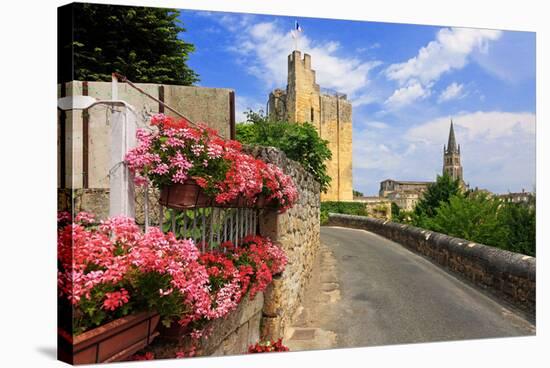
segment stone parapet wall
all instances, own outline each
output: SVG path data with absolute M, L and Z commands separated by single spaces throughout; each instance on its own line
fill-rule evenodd
M 276 339 L 284 336 L 285 329 L 289 324 L 302 300 L 305 290 L 305 286 L 310 278 L 314 261 L 320 246 L 320 187 L 311 174 L 305 171 L 301 165 L 287 158 L 285 154 L 275 148 L 257 147 L 246 147 L 247 152 L 267 162 L 281 167 L 285 173 L 291 176 L 299 192 L 299 200 L 293 208 L 282 214 L 272 210 L 263 210 L 260 214 L 259 229 L 261 236 L 268 236 L 273 241 L 278 242 L 288 257 L 288 264 L 282 275 L 275 278 L 272 283 L 265 292 L 261 335 L 263 339 Z
M 536 314 L 536 258 L 508 251 L 435 232 L 407 225 L 382 220 L 359 216 L 336 214 L 330 213 L 327 225 L 340 226 L 368 230 L 398 243 L 417 253 L 427 257 L 452 272 L 461 276 L 477 286 L 487 290 L 500 299 L 505 301 L 524 311 L 532 317 Z

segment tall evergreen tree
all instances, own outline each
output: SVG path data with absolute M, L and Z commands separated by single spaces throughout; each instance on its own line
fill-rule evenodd
M 151 83 L 161 83 L 181 85 L 190 85 L 198 81 L 198 75 L 187 66 L 188 55 L 194 50 L 194 46 L 181 39 L 181 35 L 185 30 L 180 24 L 178 17 L 180 13 L 177 9 L 75 3 L 73 7 L 74 37 L 71 45 L 74 57 L 74 78 L 78 80 L 99 81 L 110 81 L 112 71 L 121 73 L 134 82 Z

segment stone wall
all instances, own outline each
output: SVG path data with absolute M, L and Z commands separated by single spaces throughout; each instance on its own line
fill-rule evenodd
M 468 280 L 475 285 L 487 290 L 497 297 L 519 308 L 534 317 L 536 305 L 536 259 L 532 257 L 507 251 L 439 233 L 393 222 L 358 216 L 335 214 L 329 214 L 329 220 L 328 225 L 342 226 L 367 230 L 394 241 L 406 247 L 415 252 L 425 256 L 454 273 Z
M 264 304 L 264 297 L 263 293 L 258 293 L 253 300 L 249 299 L 248 295 L 244 297 L 237 309 L 230 313 L 224 318 L 213 320 L 206 328 L 211 331 L 206 337 L 202 337 L 197 346 L 197 354 L 200 356 L 211 356 L 234 355 L 246 353 L 249 346 L 258 342 L 260 338 L 260 327 L 262 315 L 262 308 Z M 161 328 L 161 334 L 148 349 L 152 351 L 157 359 L 173 359 L 178 351 L 186 351 L 191 344 L 188 332 L 171 336 L 166 330 Z
M 289 324 L 302 300 L 306 284 L 310 277 L 314 261 L 320 245 L 320 190 L 319 185 L 314 179 L 312 175 L 305 171 L 301 165 L 287 158 L 285 154 L 275 148 L 255 147 L 246 149 L 250 154 L 267 162 L 272 163 L 282 168 L 284 172 L 292 177 L 299 191 L 299 201 L 293 208 L 282 214 L 272 210 L 262 210 L 259 223 L 259 230 L 261 235 L 270 237 L 274 241 L 279 243 L 286 253 L 289 261 L 283 275 L 276 278 L 266 291 L 263 312 L 261 336 L 265 339 L 276 339 L 284 336 L 285 329 Z

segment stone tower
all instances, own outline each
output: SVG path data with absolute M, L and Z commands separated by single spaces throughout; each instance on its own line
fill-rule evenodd
M 332 153 L 332 159 L 326 163 L 328 175 L 332 178 L 330 186 L 326 193 L 321 194 L 321 201 L 353 201 L 352 162 L 352 106 L 345 95 L 336 93 L 324 93 L 316 82 L 315 72 L 311 67 L 311 57 L 308 53 L 302 57 L 300 51 L 293 51 L 288 57 L 288 77 L 286 90 L 276 89 L 269 94 L 268 113 L 271 120 L 287 121 L 298 123 L 309 122 L 315 126 L 321 138 L 329 142 L 328 146 Z
M 454 130 L 453 123 L 451 119 L 450 131 L 449 134 L 448 143 L 446 147 L 444 145 L 444 152 L 443 173 L 449 175 L 452 179 L 456 180 L 458 179 L 462 187 L 464 187 L 463 173 L 463 169 L 461 163 L 460 156 L 461 154 L 460 149 L 460 145 L 457 145 Z

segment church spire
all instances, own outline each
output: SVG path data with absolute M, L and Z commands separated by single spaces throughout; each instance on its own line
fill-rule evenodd
M 447 148 L 448 153 L 449 152 L 458 152 L 454 130 L 452 119 L 451 118 L 451 122 L 449 136 Z

